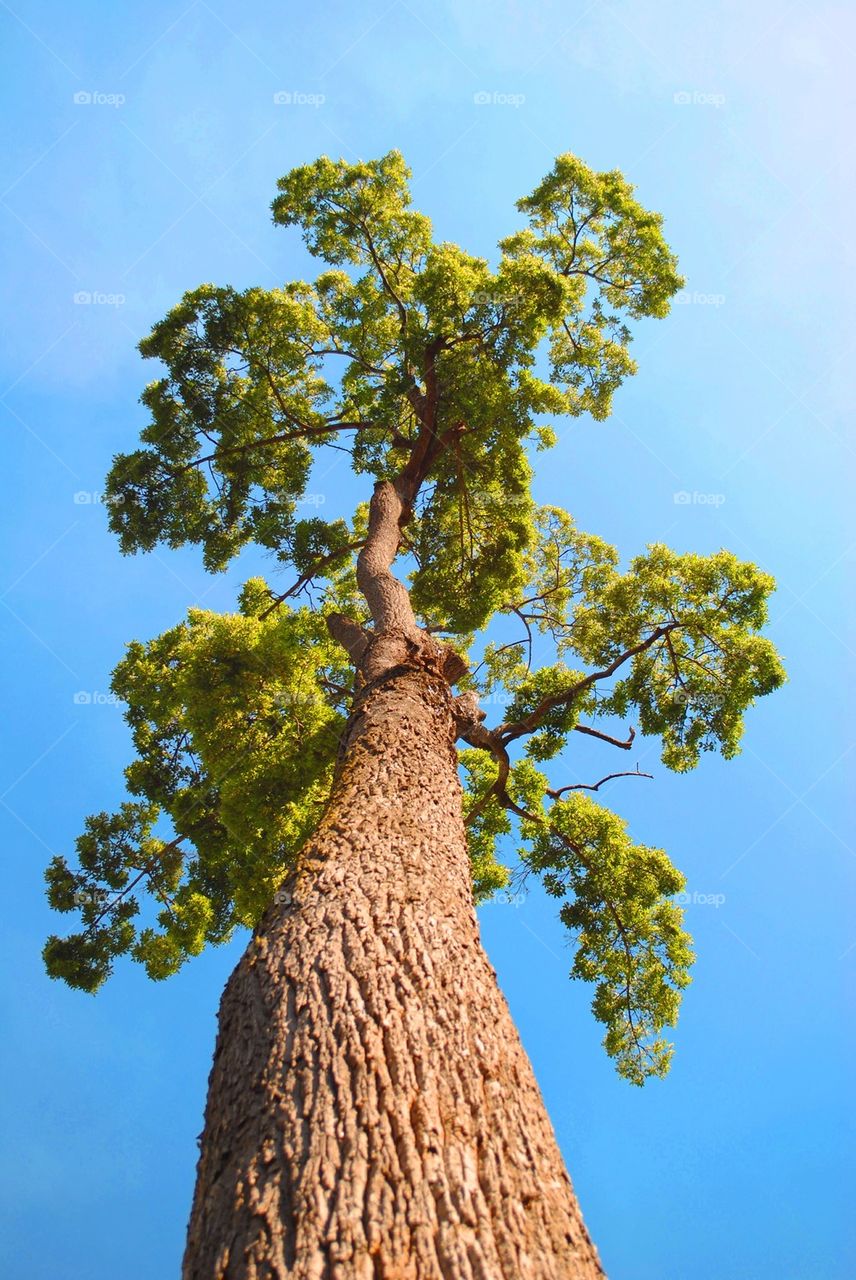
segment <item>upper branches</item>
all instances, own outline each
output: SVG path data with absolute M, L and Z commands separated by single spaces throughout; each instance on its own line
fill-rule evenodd
M 606 414 L 610 394 L 633 365 L 617 354 L 613 314 L 661 315 L 679 283 L 656 216 L 647 213 L 614 174 L 598 175 L 567 156 L 521 206 L 532 227 L 505 240 L 497 268 L 451 244 L 434 242 L 429 219 L 409 206 L 408 170 L 398 152 L 378 160 L 354 165 L 323 158 L 282 177 L 272 211 L 277 224 L 300 226 L 310 252 L 327 264 L 315 282 L 241 291 L 207 285 L 189 292 L 141 344 L 143 355 L 160 359 L 166 372 L 142 394 L 151 419 L 135 452 L 117 457 L 108 484 L 110 519 L 125 551 L 199 543 L 208 569 L 220 569 L 249 541 L 296 565 L 306 534 L 302 513 L 314 450 L 331 447 L 348 451 L 354 470 L 396 483 L 418 565 L 413 584 L 417 609 L 432 622 L 463 633 L 486 623 L 499 604 L 499 587 L 522 579 L 522 560 L 530 534 L 526 441 L 551 439 L 537 417 L 545 412 Z M 315 515 L 311 531 L 319 560 L 354 541 L 347 529 L 328 527 Z M 574 350 L 555 361 L 551 384 L 532 372 L 541 344 L 558 343 L 573 334 Z
M 712 556 L 682 555 L 656 544 L 633 560 L 627 573 L 618 572 L 616 551 L 600 540 L 580 532 L 566 513 L 547 507 L 536 515 L 538 536 L 527 560 L 529 575 L 523 594 L 506 607 L 529 628 L 525 640 L 517 645 L 489 646 L 477 681 L 485 691 L 505 689 L 510 698 L 505 720 L 494 731 L 503 746 L 525 737 L 530 756 L 544 760 L 561 750 L 570 731 L 599 732 L 579 721 L 637 714 L 642 732 L 662 738 L 664 763 L 679 771 L 694 767 L 701 752 L 718 748 L 727 759 L 738 752 L 745 712 L 755 699 L 779 687 L 785 676 L 773 644 L 759 633 L 766 620 L 766 603 L 775 583 L 768 575 L 724 550 Z M 523 655 L 534 633 L 549 638 L 558 661 L 533 671 Z M 573 671 L 567 659 L 583 662 L 588 669 Z
M 196 543 L 213 572 L 253 542 L 292 567 L 295 580 L 278 594 L 256 580 L 246 586 L 238 615 L 201 613 L 145 645 L 131 645 L 113 684 L 127 704 L 137 757 L 126 773 L 131 799 L 114 814 L 94 815 L 79 842 L 77 869 L 56 858 L 48 870 L 49 898 L 58 911 L 80 911 L 83 931 L 47 944 L 48 972 L 93 991 L 121 953 L 130 953 L 159 978 L 239 924 L 252 924 L 289 866 L 327 794 L 355 676 L 383 659 L 384 636 L 406 637 L 453 684 L 466 666 L 460 652 L 433 639 L 443 631 L 463 646 L 497 615 L 523 627 L 522 637 L 488 645 L 460 707 L 475 892 L 485 896 L 508 880 L 495 841 L 519 825 L 525 868 L 542 876 L 578 941 L 574 973 L 596 982 L 595 1012 L 607 1025 L 607 1046 L 631 1080 L 665 1068 L 669 1055 L 659 1032 L 673 1021 L 690 954 L 671 898 L 682 881 L 660 851 L 631 843 L 622 822 L 579 790 L 609 782 L 553 784 L 535 767 L 585 737 L 629 750 L 636 730 L 613 722 L 633 715 L 642 733 L 660 737 L 664 762 L 676 771 L 693 767 L 704 750 L 736 754 L 746 708 L 785 678 L 773 647 L 760 633 L 772 580 L 726 552 L 699 558 L 652 546 L 622 574 L 614 547 L 577 529 L 568 513 L 533 503 L 531 451 L 555 441 L 544 416 L 608 415 L 616 388 L 632 372 L 630 322 L 664 316 L 681 282 L 658 215 L 643 208 L 620 173 L 597 173 L 567 154 L 518 206 L 528 224 L 502 241 L 496 264 L 432 237 L 430 220 L 410 207 L 407 167 L 398 152 L 354 166 L 324 157 L 281 178 L 272 214 L 279 225 L 300 227 L 309 251 L 325 265 L 315 281 L 241 290 L 207 284 L 186 294 L 139 346 L 163 367 L 141 398 L 150 416 L 137 449 L 116 458 L 107 483 L 110 522 L 125 552 Z M 373 486 L 350 518 L 322 519 L 308 490 L 317 450 L 341 450 Z M 506 699 L 503 723 L 485 728 L 474 691 Z M 409 556 L 409 590 L 393 573 L 401 554 Z M 298 595 L 313 607 L 288 608 Z
M 679 555 L 659 545 L 633 561 L 627 574 L 618 573 L 614 549 L 577 531 L 569 517 L 551 508 L 538 514 L 539 537 L 529 559 L 529 576 L 524 593 L 507 607 L 528 628 L 524 641 L 489 647 L 474 682 L 493 697 L 502 689 L 510 699 L 505 720 L 492 730 L 473 715 L 463 724 L 463 737 L 475 749 L 464 753 L 468 795 L 466 807 L 480 879 L 488 884 L 503 872 L 495 858 L 496 840 L 518 822 L 522 869 L 539 874 L 549 892 L 563 899 L 560 917 L 574 933 L 577 950 L 573 973 L 597 984 L 593 1010 L 607 1028 L 605 1044 L 622 1074 L 636 1083 L 667 1070 L 671 1049 L 660 1033 L 675 1021 L 691 955 L 678 906 L 671 899 L 684 883 L 662 851 L 631 844 L 621 820 L 576 791 L 594 790 L 627 772 L 613 773 L 595 783 L 552 786 L 533 764 L 559 755 L 575 731 L 629 750 L 635 730 L 622 740 L 596 726 L 599 721 L 635 713 L 643 733 L 661 738 L 663 762 L 679 772 L 696 766 L 701 752 L 718 749 L 727 759 L 738 752 L 746 708 L 782 683 L 785 674 L 772 643 L 761 635 L 772 579 L 724 551 L 712 556 Z M 527 651 L 533 648 L 533 634 L 548 637 L 560 660 L 533 670 Z M 518 740 L 525 741 L 525 757 L 513 763 L 509 750 Z M 585 668 L 570 670 L 564 659 L 572 654 Z

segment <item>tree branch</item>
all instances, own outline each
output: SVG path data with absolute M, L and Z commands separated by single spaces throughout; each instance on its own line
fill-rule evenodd
M 177 474 L 213 461 L 224 455 L 240 454 L 264 446 L 321 436 L 339 431 L 358 430 L 365 427 L 379 426 L 382 424 L 367 422 L 331 422 L 318 426 L 300 425 L 298 429 L 259 439 L 252 440 L 240 445 L 226 446 L 218 443 L 213 453 L 196 459 L 179 468 Z
M 260 620 L 264 619 L 287 599 L 295 595 L 327 567 L 343 556 L 361 548 L 364 544 L 362 540 L 358 540 L 335 550 L 319 558 L 310 569 L 306 570 L 288 590 L 275 598 L 269 607 L 259 615 Z
M 630 749 L 635 737 L 635 729 L 631 726 L 626 740 L 621 740 L 614 737 L 592 727 L 578 724 L 573 727 L 575 731 L 597 738 L 621 749 Z
M 565 845 L 578 859 L 589 875 L 596 879 L 595 869 L 578 844 L 551 825 L 547 820 L 520 807 L 508 795 L 507 786 L 510 764 L 506 749 L 494 734 L 478 725 L 474 725 L 462 735 L 470 744 L 490 751 L 498 761 L 498 774 L 495 780 L 467 816 L 466 825 L 471 825 L 484 810 L 493 798 L 520 818 L 547 829 L 551 835 Z M 631 940 L 616 903 L 597 883 L 601 898 L 614 922 L 627 962 L 627 971 L 623 988 L 624 1006 L 630 1032 L 637 1051 L 650 1059 L 651 1055 L 640 1039 L 634 1019 L 630 980 L 633 967 Z M 556 793 L 548 790 L 547 794 L 555 797 Z
M 589 790 L 595 792 L 608 781 L 622 777 L 637 776 L 652 779 L 653 775 L 642 772 L 638 768 L 633 771 L 611 773 L 594 784 L 569 784 L 557 789 L 547 789 L 546 794 L 554 799 L 560 799 L 565 792 L 580 789 Z
M 656 641 L 677 628 L 681 623 L 675 622 L 658 627 L 645 639 L 621 654 L 602 670 L 585 677 L 561 694 L 552 695 L 541 700 L 531 713 L 517 722 L 501 724 L 496 731 L 504 743 L 508 742 L 536 730 L 550 711 L 568 705 L 594 684 L 612 675 L 627 661 L 650 648 Z
M 342 613 L 332 613 L 327 616 L 326 622 L 330 635 L 345 649 L 354 664 L 357 668 L 364 655 L 370 641 L 370 637 L 363 627 Z
M 399 523 L 404 507 L 397 485 L 387 481 L 380 481 L 375 486 L 369 509 L 368 535 L 358 557 L 356 571 L 357 583 L 368 605 L 377 633 L 398 632 L 417 642 L 421 639 L 421 632 L 415 619 L 407 589 L 391 572 L 391 566 L 399 549 L 400 539 Z

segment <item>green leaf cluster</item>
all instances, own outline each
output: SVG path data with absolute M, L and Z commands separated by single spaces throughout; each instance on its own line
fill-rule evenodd
M 604 1046 L 623 1077 L 640 1086 L 650 1075 L 666 1075 L 673 1050 L 662 1035 L 663 1029 L 676 1024 L 681 993 L 690 981 L 689 968 L 693 960 L 689 937 L 682 927 L 682 910 L 673 900 L 686 883 L 662 850 L 632 843 L 622 819 L 584 794 L 577 793 L 550 806 L 547 825 L 535 827 L 526 865 L 541 875 L 548 894 L 561 899 L 560 918 L 575 937 L 573 976 L 595 984 L 592 1012 L 606 1028 Z
M 634 709 L 643 733 L 661 737 L 663 763 L 680 773 L 696 766 L 702 751 L 718 750 L 728 760 L 738 753 L 744 726 L 744 713 L 756 700 L 778 688 L 785 680 L 784 668 L 772 642 L 758 633 L 767 620 L 767 600 L 775 585 L 773 578 L 724 550 L 710 556 L 679 554 L 658 543 L 633 560 L 628 574 L 618 575 L 593 599 L 581 606 L 570 625 L 570 646 L 589 663 L 603 666 L 636 645 L 642 647 L 599 703 L 599 714 L 625 716 Z
M 66 939 L 50 938 L 44 953 L 49 972 L 85 990 L 96 990 L 110 973 L 115 957 L 128 952 L 154 978 L 166 977 L 205 945 L 227 940 L 236 925 L 254 925 L 316 823 L 328 795 L 343 715 L 339 709 L 351 678 L 342 652 L 329 637 L 323 615 L 307 608 L 269 612 L 270 590 L 257 578 L 244 587 L 241 612 L 230 616 L 191 609 L 188 620 L 146 644 L 133 642 L 114 673 L 112 688 L 125 702 L 137 756 L 125 772 L 129 793 L 138 799 L 90 819 L 77 844 L 79 870 L 56 857 L 47 872 L 50 903 L 59 911 L 80 910 L 84 930 Z M 141 893 L 156 904 L 156 920 L 141 923 Z M 171 835 L 159 839 L 152 828 L 167 823 Z
M 219 570 L 250 541 L 297 565 L 305 564 L 306 529 L 298 519 L 315 449 L 333 444 L 350 452 L 353 470 L 388 479 L 400 470 L 420 432 L 454 443 L 436 453 L 406 545 L 417 562 L 411 585 L 422 616 L 461 633 L 485 625 L 503 602 L 503 588 L 523 582 L 525 556 L 534 539 L 526 446 L 546 447 L 555 437 L 540 415 L 607 415 L 614 390 L 635 368 L 627 353 L 631 335 L 620 317 L 662 316 L 680 282 L 657 215 L 646 212 L 618 173 L 597 174 L 572 156 L 562 156 L 544 182 L 518 206 L 530 225 L 501 243 L 496 269 L 453 244 L 434 242 L 429 218 L 410 208 L 409 169 L 394 150 L 379 160 L 352 165 L 324 157 L 281 178 L 272 211 L 277 225 L 300 227 L 309 251 L 326 265 L 315 281 L 241 291 L 207 284 L 188 293 L 139 346 L 144 357 L 158 359 L 167 371 L 142 394 L 152 420 L 142 433 L 142 448 L 115 458 L 107 489 L 111 524 L 125 552 L 192 543 L 201 545 L 206 566 Z M 342 546 L 341 528 L 315 534 L 324 547 Z M 534 372 L 543 354 L 551 364 L 550 381 Z

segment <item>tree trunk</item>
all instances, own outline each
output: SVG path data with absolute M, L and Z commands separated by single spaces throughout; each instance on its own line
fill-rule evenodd
M 375 636 L 375 672 L 351 718 L 328 812 L 300 856 L 299 865 L 264 917 L 224 992 L 183 1275 L 185 1280 L 587 1280 L 604 1275 L 585 1227 L 541 1097 L 493 971 L 481 947 L 473 902 L 455 753 L 456 705 L 447 680 L 402 635 Z

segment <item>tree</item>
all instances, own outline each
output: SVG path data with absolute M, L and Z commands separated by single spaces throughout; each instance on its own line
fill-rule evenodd
M 51 906 L 82 915 L 81 931 L 46 943 L 48 973 L 93 993 L 125 954 L 159 980 L 242 925 L 255 932 L 224 993 L 183 1276 L 190 1278 L 563 1278 L 601 1275 L 530 1068 L 480 943 L 474 906 L 518 878 L 540 877 L 574 939 L 573 975 L 594 984 L 593 1008 L 619 1072 L 635 1085 L 667 1071 L 671 1050 L 662 1033 L 675 1023 L 692 956 L 675 896 L 685 883 L 662 850 L 634 843 L 623 821 L 594 798 L 600 784 L 552 786 L 543 765 L 586 736 L 629 750 L 635 733 L 616 727 L 632 715 L 643 734 L 659 736 L 668 768 L 691 770 L 705 751 L 737 754 L 746 708 L 785 679 L 772 643 L 760 634 L 772 579 L 726 551 L 699 557 L 652 545 L 622 572 L 615 549 L 532 497 L 530 453 L 554 442 L 547 420 L 564 414 L 606 419 L 614 392 L 633 370 L 627 321 L 664 316 L 681 281 L 656 214 L 644 210 L 619 172 L 596 173 L 568 154 L 518 207 L 527 225 L 501 242 L 497 266 L 432 238 L 429 220 L 410 206 L 404 159 L 396 152 L 356 166 L 323 158 L 280 179 L 274 222 L 301 227 L 308 250 L 326 264 L 318 279 L 269 290 L 203 286 L 187 294 L 139 346 L 166 371 L 142 393 L 151 417 L 138 450 L 116 458 L 108 480 L 110 523 L 125 553 L 198 543 L 209 571 L 219 572 L 249 542 L 297 575 L 281 594 L 256 577 L 245 584 L 235 615 L 197 610 L 154 641 L 132 643 L 113 675 L 137 748 L 120 811 L 88 818 L 74 869 L 57 857 L 46 871 Z M 314 450 L 345 449 L 370 498 L 348 521 L 305 514 Z M 514 871 L 499 858 L 498 842 L 513 834 L 519 846 Z M 506 702 L 502 723 L 488 725 L 478 699 Z M 535 642 L 553 661 L 534 667 Z

